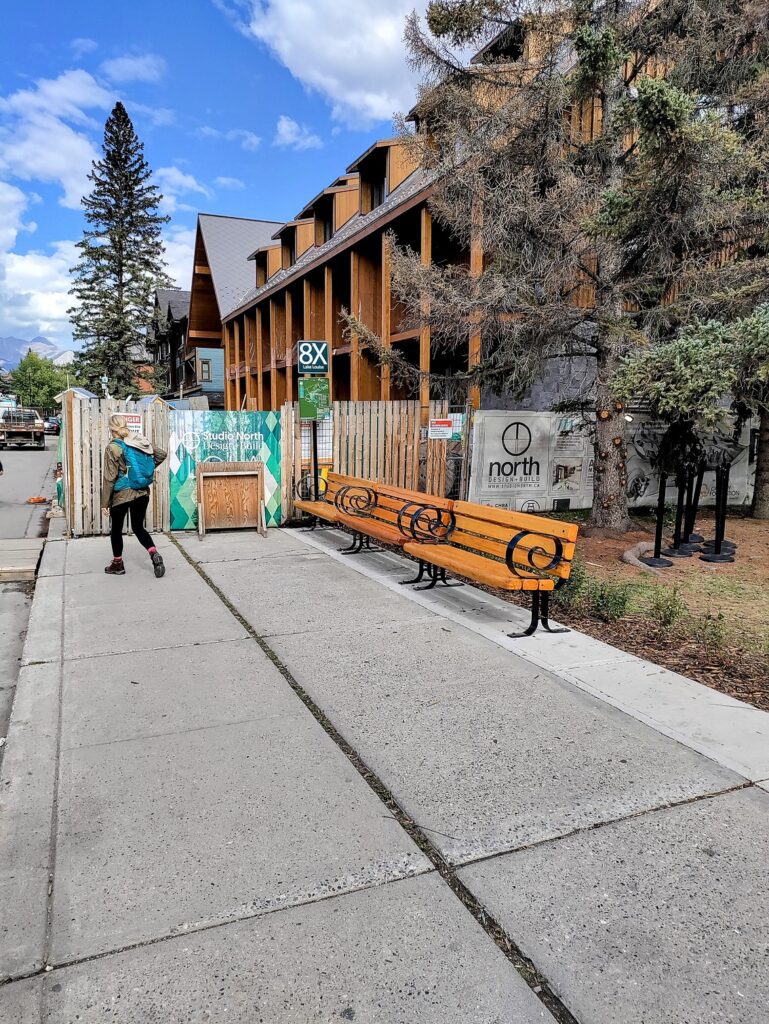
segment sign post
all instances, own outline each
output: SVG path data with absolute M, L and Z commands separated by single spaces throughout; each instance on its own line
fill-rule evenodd
M 320 476 L 318 454 L 317 424 L 319 420 L 326 420 L 330 414 L 329 347 L 327 341 L 310 341 L 302 340 L 297 343 L 297 363 L 300 376 L 299 391 L 300 419 L 312 421 L 312 466 L 314 490 L 314 500 L 320 500 Z

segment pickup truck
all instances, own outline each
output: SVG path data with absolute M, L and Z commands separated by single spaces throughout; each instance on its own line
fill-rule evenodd
M 33 445 L 40 449 L 45 449 L 45 442 L 44 421 L 36 410 L 16 408 L 12 409 L 7 408 L 0 411 L 0 450 L 8 445 Z

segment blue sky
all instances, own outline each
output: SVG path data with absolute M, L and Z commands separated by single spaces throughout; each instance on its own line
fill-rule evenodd
M 27 340 L 40 333 L 65 347 L 69 342 L 67 276 L 83 226 L 79 204 L 110 108 L 119 97 L 132 116 L 172 218 L 166 233 L 169 268 L 180 286 L 188 287 L 195 214 L 201 211 L 279 220 L 291 218 L 376 138 L 390 135 L 393 112 L 410 106 L 415 86 L 405 63 L 402 40 L 404 20 L 414 0 L 206 0 L 111 0 L 76 0 L 55 4 L 47 0 L 29 0 L 6 9 L 0 43 L 0 337 L 12 334 Z

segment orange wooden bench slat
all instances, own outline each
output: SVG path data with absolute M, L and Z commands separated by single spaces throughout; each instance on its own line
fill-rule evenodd
M 458 528 L 465 517 L 484 524 L 484 529 L 474 528 L 474 532 L 485 533 L 487 527 L 490 535 L 509 540 L 511 534 L 526 530 L 538 535 L 557 537 L 563 541 L 576 542 L 579 532 L 578 525 L 529 514 L 498 509 L 462 501 L 452 503 Z
M 442 544 L 434 545 L 426 545 L 416 542 L 407 542 L 403 548 L 406 553 L 419 560 L 427 561 L 466 578 L 501 589 L 513 591 L 552 591 L 555 587 L 554 579 L 528 578 L 512 575 L 504 563 Z

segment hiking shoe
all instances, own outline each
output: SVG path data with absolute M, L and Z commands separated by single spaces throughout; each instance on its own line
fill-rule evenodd
M 106 574 L 117 575 L 125 575 L 125 568 L 122 560 L 113 559 L 113 560 L 104 570 Z
M 165 568 L 162 556 L 157 552 L 153 552 L 150 557 L 153 564 L 155 577 L 159 578 L 163 577 L 165 573 Z

